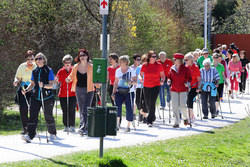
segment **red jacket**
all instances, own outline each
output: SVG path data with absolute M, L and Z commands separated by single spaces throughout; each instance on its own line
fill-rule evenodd
M 72 67 L 68 73 L 63 65 L 63 68 L 60 69 L 57 74 L 56 77 L 59 77 L 59 82 L 61 82 L 59 93 L 59 95 L 57 96 L 62 97 L 67 97 L 67 83 L 65 81 L 66 78 L 68 77 L 72 70 Z M 68 89 L 69 97 L 74 96 L 75 96 L 75 92 L 73 92 L 71 91 L 72 83 L 71 81 L 69 84 L 68 82 Z
M 171 81 L 171 91 L 176 92 L 186 92 L 187 90 L 184 84 L 184 83 L 189 82 L 191 83 L 192 79 L 191 73 L 188 67 L 186 67 L 183 63 L 180 67 L 178 73 L 176 70 L 175 65 L 172 66 L 169 73 L 168 74 L 168 79 L 172 80 Z
M 170 69 L 172 66 L 173 65 L 174 65 L 172 61 L 170 59 L 166 59 L 165 62 L 162 62 L 160 59 L 156 61 L 161 64 L 162 64 L 164 71 L 165 76 L 167 77 L 168 73 L 169 73 Z

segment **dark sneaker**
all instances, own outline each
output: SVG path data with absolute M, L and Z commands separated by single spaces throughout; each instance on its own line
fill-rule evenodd
M 125 132 L 130 132 L 130 128 L 126 128 Z
M 143 119 L 143 123 L 147 123 L 147 117 L 144 117 Z
M 23 127 L 23 131 L 19 134 L 23 135 L 27 134 L 27 127 L 26 127 L 24 129 Z
M 148 127 L 153 127 L 153 124 L 148 124 Z
M 27 143 L 31 143 L 31 140 L 28 134 L 22 136 L 22 140 L 23 140 Z
M 184 121 L 184 125 L 188 125 L 188 120 L 186 118 Z
M 141 113 L 139 116 L 139 122 L 142 122 L 143 120 L 143 115 Z
M 174 128 L 179 128 L 179 125 L 178 124 L 174 124 L 173 127 Z
M 64 132 L 68 132 L 69 131 L 69 127 L 65 127 L 63 131 Z
M 208 119 L 208 117 L 204 116 L 203 119 Z
M 210 118 L 214 119 L 215 117 L 215 115 L 211 115 L 213 116 Z

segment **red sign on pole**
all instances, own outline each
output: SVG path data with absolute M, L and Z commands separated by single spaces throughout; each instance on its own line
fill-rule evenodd
M 103 15 L 108 15 L 109 4 L 109 0 L 100 0 L 100 14 Z

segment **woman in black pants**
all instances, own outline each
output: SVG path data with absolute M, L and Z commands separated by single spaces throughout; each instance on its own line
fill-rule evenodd
M 19 82 L 21 83 L 16 96 L 16 100 L 19 105 L 20 114 L 23 128 L 23 131 L 20 133 L 23 135 L 27 133 L 28 114 L 28 106 L 30 102 L 31 93 L 30 92 L 25 95 L 24 96 L 21 92 L 22 89 L 28 88 L 27 87 L 30 83 L 30 81 L 32 70 L 36 68 L 36 66 L 34 62 L 34 55 L 33 51 L 29 50 L 26 54 L 25 56 L 26 62 L 23 63 L 18 67 L 13 84 L 13 86 L 17 86 Z
M 68 77 L 71 72 L 73 67 L 71 64 L 73 60 L 73 58 L 69 55 L 65 55 L 62 60 L 62 61 L 64 65 L 58 72 L 56 76 L 55 81 L 56 84 L 61 83 L 60 85 L 60 89 L 59 94 L 60 103 L 63 113 L 63 123 L 65 127 L 64 132 L 75 132 L 75 117 L 76 99 L 75 92 L 72 92 L 71 90 L 72 86 L 72 82 L 70 83 L 66 83 L 65 79 Z
M 157 54 L 153 51 L 149 51 L 147 55 L 147 62 L 143 64 L 141 69 L 139 78 L 142 83 L 143 81 L 143 88 L 145 101 L 146 107 L 149 113 L 147 119 L 148 128 L 149 127 L 153 127 L 153 122 L 154 122 L 156 118 L 155 113 L 155 105 L 160 89 L 160 85 L 162 85 L 164 83 L 165 77 L 163 68 L 161 64 L 157 62 L 156 61 Z
M 33 138 L 34 138 L 36 134 L 36 130 L 38 122 L 38 118 L 39 112 L 41 107 L 43 107 L 44 115 L 46 121 L 46 125 L 50 134 L 49 139 L 50 141 L 54 141 L 56 137 L 56 129 L 55 122 L 53 116 L 54 97 L 52 91 L 53 86 L 54 78 L 53 70 L 49 67 L 47 65 L 47 60 L 44 54 L 40 53 L 38 53 L 35 57 L 35 61 L 38 67 L 34 70 L 32 71 L 31 82 L 28 87 L 24 90 L 23 89 L 22 93 L 25 94 L 33 89 L 35 91 L 34 92 L 31 97 L 30 116 L 28 123 L 28 129 L 27 127 L 28 134 L 22 136 L 22 139 L 28 143 L 30 143 Z
M 241 82 L 239 83 L 240 91 L 241 93 L 245 93 L 246 84 L 247 72 L 247 68 L 249 71 L 249 67 L 248 65 L 249 61 L 246 57 L 246 53 L 243 49 L 241 52 L 240 50 L 240 60 L 242 64 L 241 78 Z

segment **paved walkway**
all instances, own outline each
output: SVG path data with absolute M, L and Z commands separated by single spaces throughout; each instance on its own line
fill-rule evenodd
M 138 127 L 136 124 L 136 132 L 133 128 L 129 134 L 124 132 L 126 125 L 125 117 L 122 125 L 125 128 L 119 131 L 116 137 L 108 136 L 104 138 L 104 148 L 111 148 L 125 146 L 135 145 L 152 142 L 152 141 L 163 140 L 201 133 L 204 132 L 208 132 L 214 129 L 223 127 L 236 122 L 243 118 L 247 117 L 248 115 L 245 110 L 250 101 L 250 95 L 244 95 L 243 99 L 241 96 L 235 99 L 230 99 L 232 114 L 230 112 L 228 100 L 224 96 L 224 101 L 221 105 L 223 113 L 224 118 L 223 120 L 220 116 L 215 119 L 201 120 L 199 116 L 191 129 L 189 126 L 184 126 L 182 122 L 180 128 L 176 129 L 172 128 L 172 126 L 175 118 L 171 118 L 171 122 L 169 125 L 168 118 L 168 109 L 165 113 L 165 124 L 163 124 L 162 119 L 159 119 L 159 114 L 160 113 L 156 112 L 157 118 L 153 128 L 149 128 L 144 124 L 140 123 Z M 99 149 L 99 138 L 83 137 L 80 136 L 76 133 L 67 135 L 67 133 L 58 130 L 58 137 L 56 141 L 52 143 L 46 143 L 45 133 L 40 133 L 41 137 L 41 143 L 37 137 L 32 140 L 32 143 L 28 144 L 21 140 L 21 135 L 0 136 L 0 163 L 17 161 L 26 160 L 47 158 L 58 155 L 66 154 L 78 151 L 85 151 Z M 195 102 L 194 107 L 195 114 L 197 117 L 197 105 Z M 162 118 L 162 111 L 160 111 L 161 116 Z M 105 155 L 105 149 L 104 152 Z

